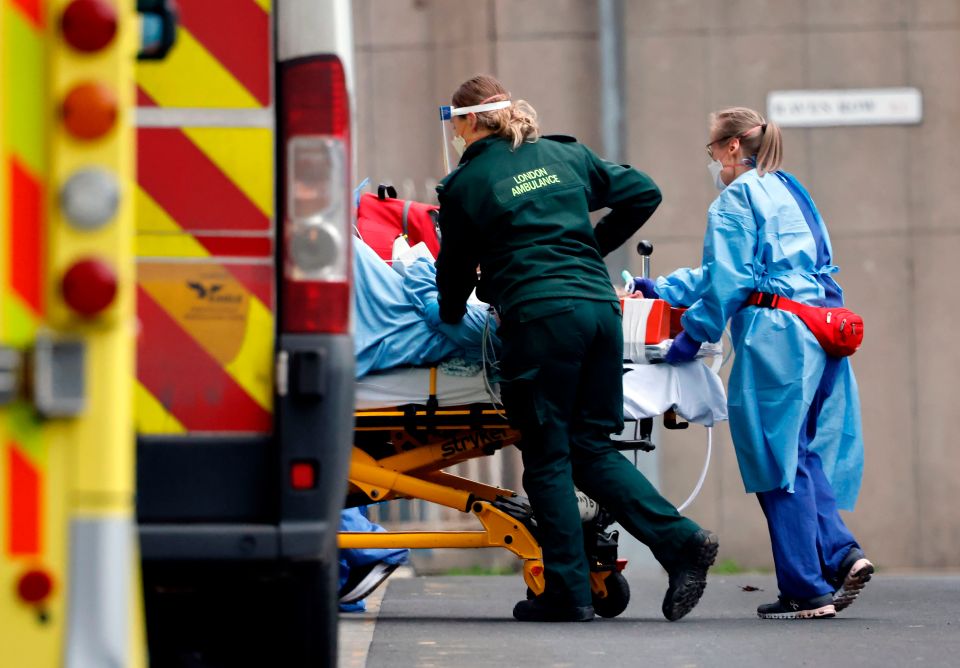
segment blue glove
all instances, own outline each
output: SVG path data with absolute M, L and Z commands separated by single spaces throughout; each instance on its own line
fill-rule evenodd
M 633 290 L 636 292 L 640 292 L 645 298 L 652 299 L 660 299 L 659 295 L 656 289 L 656 282 L 652 279 L 641 277 L 635 277 L 633 280 Z
M 440 316 L 440 309 L 438 300 L 430 300 L 424 308 L 423 317 L 428 326 L 434 329 L 438 328 L 442 322 Z
M 665 355 L 664 361 L 672 365 L 687 362 L 693 360 L 700 349 L 702 342 L 697 341 L 691 337 L 683 330 L 675 339 Z

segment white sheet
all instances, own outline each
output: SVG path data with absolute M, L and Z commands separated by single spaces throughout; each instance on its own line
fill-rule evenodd
M 659 416 L 672 407 L 684 420 L 706 426 L 728 419 L 725 392 L 720 378 L 702 363 L 695 361 L 677 366 L 662 364 L 624 364 L 628 372 L 624 374 L 624 418 L 630 420 Z M 357 410 L 392 407 L 411 403 L 424 404 L 429 394 L 429 368 L 405 368 L 370 374 L 357 380 L 355 405 Z M 475 403 L 491 403 L 481 375 L 470 377 L 450 376 L 438 371 L 438 400 L 440 406 L 454 406 Z
M 369 374 L 357 380 L 355 406 L 357 410 L 392 407 L 411 403 L 420 404 L 425 403 L 429 395 L 430 370 L 426 368 L 402 368 Z M 481 375 L 466 377 L 448 375 L 437 371 L 438 400 L 440 406 L 455 406 L 476 403 L 490 403 L 490 398 L 485 389 Z
M 638 419 L 658 416 L 672 408 L 686 421 L 712 427 L 715 422 L 727 420 L 727 409 L 725 391 L 720 377 L 698 360 L 679 365 L 659 364 L 626 364 L 624 368 L 630 370 L 624 374 L 624 415 L 626 419 Z

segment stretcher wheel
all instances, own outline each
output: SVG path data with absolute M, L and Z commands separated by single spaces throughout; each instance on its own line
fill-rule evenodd
M 594 591 L 592 603 L 596 614 L 605 618 L 612 618 L 621 614 L 626 608 L 630 599 L 630 592 L 628 582 L 620 572 L 612 572 L 604 581 L 607 591 L 607 597 L 600 598 Z

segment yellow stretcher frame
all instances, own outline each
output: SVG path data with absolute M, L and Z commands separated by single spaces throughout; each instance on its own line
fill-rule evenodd
M 419 548 L 500 548 L 508 550 L 522 560 L 523 579 L 535 596 L 543 593 L 545 583 L 541 548 L 524 523 L 493 505 L 498 497 L 517 497 L 513 491 L 446 473 L 443 469 L 475 458 L 489 455 L 520 440 L 519 432 L 509 426 L 504 412 L 491 405 L 483 408 L 476 406 L 437 408 L 437 368 L 430 368 L 429 400 L 422 406 L 392 409 L 357 410 L 355 432 L 389 431 L 396 453 L 376 459 L 358 446 L 353 447 L 349 475 L 350 490 L 362 492 L 374 503 L 400 498 L 419 499 L 474 515 L 482 527 L 480 531 L 433 531 L 339 532 L 338 545 L 343 549 Z M 608 565 L 591 564 L 591 586 L 595 597 L 607 597 L 606 577 L 617 571 Z

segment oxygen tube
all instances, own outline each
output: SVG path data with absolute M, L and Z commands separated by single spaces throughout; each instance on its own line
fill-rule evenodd
M 706 427 L 707 435 L 707 446 L 705 459 L 701 474 L 693 490 L 687 499 L 681 505 L 677 507 L 678 512 L 685 510 L 696 498 L 699 495 L 708 472 L 712 453 L 712 426 Z
M 713 426 L 706 427 L 707 433 L 707 442 L 706 455 L 701 475 L 689 497 L 678 507 L 678 511 L 682 511 L 694 501 L 700 492 L 708 472 L 712 453 L 712 436 Z M 714 364 L 717 368 L 712 368 L 713 373 L 719 373 L 720 369 L 727 364 L 733 352 L 733 343 L 728 329 L 723 332 L 729 342 L 730 352 L 723 356 L 718 365 Z

